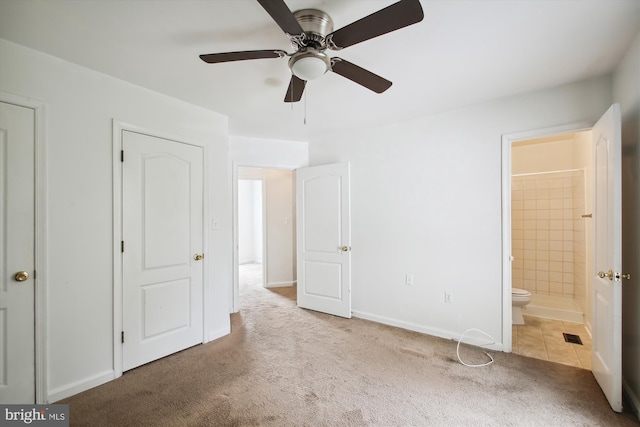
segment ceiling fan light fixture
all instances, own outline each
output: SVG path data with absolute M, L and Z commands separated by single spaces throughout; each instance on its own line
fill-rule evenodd
M 307 50 L 293 55 L 289 61 L 289 66 L 293 74 L 302 80 L 307 81 L 313 80 L 318 78 L 327 72 L 330 68 L 330 58 L 325 54 L 315 50 Z

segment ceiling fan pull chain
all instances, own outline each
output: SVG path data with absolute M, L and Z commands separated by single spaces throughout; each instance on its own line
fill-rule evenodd
M 308 124 L 307 123 L 307 95 L 308 91 L 305 91 L 304 94 L 304 125 Z

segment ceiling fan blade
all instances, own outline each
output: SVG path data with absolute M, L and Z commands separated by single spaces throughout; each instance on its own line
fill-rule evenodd
M 252 51 L 246 51 L 232 52 L 208 54 L 198 55 L 204 62 L 211 63 L 218 63 L 236 61 L 257 59 L 278 58 L 286 56 L 286 52 L 281 50 L 256 50 Z
M 292 74 L 292 75 L 284 101 L 288 103 L 292 102 L 296 102 L 300 101 L 306 85 L 306 81 L 301 79 L 296 76 Z
M 381 93 L 387 90 L 393 83 L 373 73 L 354 64 L 339 58 L 334 57 L 332 60 L 332 71 L 340 75 L 377 93 Z
M 402 28 L 419 22 L 425 17 L 419 0 L 402 0 L 352 23 L 328 35 L 333 44 L 329 43 L 331 49 L 338 49 L 345 48 L 376 37 Z
M 303 33 L 303 29 L 295 18 L 291 11 L 283 0 L 258 0 L 258 2 L 267 12 L 286 34 L 293 35 L 298 35 Z

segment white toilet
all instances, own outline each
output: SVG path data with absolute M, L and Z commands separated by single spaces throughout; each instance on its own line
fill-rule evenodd
M 522 308 L 531 302 L 531 293 L 527 290 L 516 288 L 512 288 L 512 324 L 517 325 L 521 325 L 525 324 L 524 319 L 522 313 Z

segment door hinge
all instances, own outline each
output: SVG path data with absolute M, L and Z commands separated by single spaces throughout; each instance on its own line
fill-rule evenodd
M 121 241 L 121 252 L 124 253 L 124 249 L 125 245 L 124 241 Z
M 121 150 L 121 162 L 124 162 L 124 150 Z
M 125 341 L 125 334 L 123 330 L 121 333 L 121 343 L 124 343 Z

